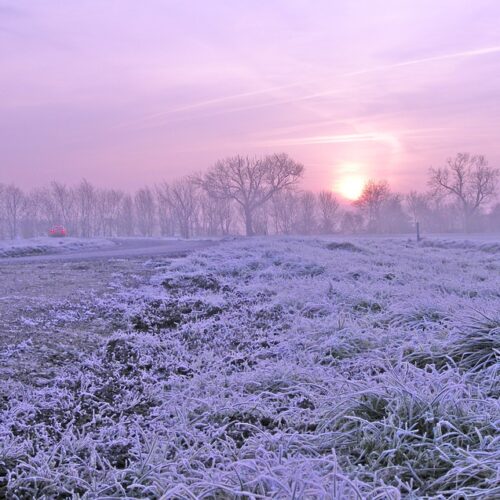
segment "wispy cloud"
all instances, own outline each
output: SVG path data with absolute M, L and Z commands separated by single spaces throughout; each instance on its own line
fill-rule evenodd
M 412 129 L 400 130 L 396 132 L 368 132 L 345 134 L 338 134 L 320 135 L 290 138 L 285 137 L 281 139 L 269 140 L 264 140 L 258 143 L 259 146 L 268 147 L 298 146 L 305 145 L 367 142 L 375 142 L 384 143 L 396 149 L 401 148 L 401 138 L 410 136 L 415 137 L 424 137 L 448 130 L 441 128 L 426 128 L 424 129 Z
M 339 89 L 332 89 L 321 91 L 311 92 L 293 97 L 279 98 L 283 91 L 304 88 L 313 84 L 330 83 L 334 77 L 337 80 L 396 69 L 409 66 L 426 64 L 439 61 L 477 57 L 491 54 L 500 53 L 500 46 L 487 47 L 456 52 L 421 58 L 402 61 L 339 74 L 319 79 L 311 79 L 280 86 L 273 86 L 253 91 L 231 94 L 210 99 L 202 100 L 156 113 L 149 114 L 135 120 L 119 124 L 117 127 L 137 127 L 141 128 L 160 127 L 171 121 L 172 116 L 194 111 L 222 106 L 232 102 L 253 97 L 269 96 L 273 94 L 278 95 L 270 101 L 244 105 L 224 107 L 202 115 L 203 117 L 238 112 L 286 104 L 296 103 L 333 95 L 339 93 Z
M 388 133 L 354 133 L 352 134 L 344 134 L 322 135 L 307 137 L 267 141 L 262 142 L 261 145 L 266 146 L 285 146 L 302 145 L 325 144 L 361 142 L 384 142 L 396 146 L 400 143 L 395 135 Z
M 408 60 L 386 65 L 384 65 L 348 73 L 341 76 L 355 76 L 374 72 L 378 72 L 386 70 L 395 69 L 402 67 L 422 64 L 445 60 L 467 58 L 492 54 L 500 52 L 500 46 L 492 46 L 483 48 L 445 54 L 422 58 Z
M 203 100 L 182 106 L 176 107 L 162 112 L 154 113 L 147 115 L 142 118 L 143 121 L 152 120 L 187 111 L 201 109 L 222 104 L 233 101 L 250 97 L 255 97 L 268 94 L 279 91 L 282 91 L 291 88 L 297 87 L 298 84 L 290 84 L 288 85 L 269 87 L 264 89 L 252 91 L 233 94 L 210 99 Z M 135 122 L 139 123 L 140 121 Z

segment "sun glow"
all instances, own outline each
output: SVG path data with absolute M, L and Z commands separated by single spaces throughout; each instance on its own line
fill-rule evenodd
M 364 177 L 357 175 L 352 175 L 341 178 L 337 184 L 336 189 L 342 196 L 350 200 L 355 200 L 359 198 L 363 190 L 364 185 L 366 181 Z
M 363 174 L 366 169 L 365 165 L 351 162 L 347 162 L 339 165 L 335 169 L 338 176 L 334 185 L 333 190 L 345 198 L 353 201 L 358 199 L 362 192 L 367 179 L 366 175 Z

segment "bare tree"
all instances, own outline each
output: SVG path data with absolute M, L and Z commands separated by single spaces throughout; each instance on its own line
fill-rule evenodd
M 384 203 L 389 199 L 390 193 L 390 189 L 387 181 L 378 181 L 370 180 L 365 184 L 361 196 L 352 204 L 356 207 L 364 214 L 367 220 L 367 230 L 371 232 L 379 232 L 381 228 L 381 210 Z
M 493 199 L 497 191 L 497 187 L 500 170 L 489 166 L 484 156 L 480 155 L 471 155 L 467 153 L 458 153 L 455 158 L 448 158 L 446 166 L 436 169 L 431 167 L 430 172 L 429 186 L 436 192 L 451 196 L 456 200 L 460 209 L 463 227 L 466 232 L 471 229 L 471 223 L 474 217 L 487 203 Z
M 12 184 L 5 187 L 3 196 L 4 200 L 4 211 L 9 237 L 13 239 L 18 236 L 19 225 L 21 214 L 24 204 L 24 195 L 20 188 Z
M 234 200 L 241 208 L 245 226 L 246 236 L 254 235 L 254 216 L 257 210 L 270 200 L 279 192 L 295 185 L 303 174 L 303 166 L 290 158 L 285 154 L 276 154 L 260 158 L 253 158 L 238 156 L 227 158 L 219 161 L 200 179 L 200 183 L 209 195 L 217 199 Z
M 174 221 L 178 226 L 180 234 L 183 238 L 190 238 L 194 221 L 198 206 L 196 196 L 196 185 L 190 178 L 184 178 L 173 182 L 170 186 L 164 182 L 162 191 L 168 204 L 169 204 L 174 216 Z
M 40 188 L 32 190 L 27 196 L 25 215 L 30 219 L 26 224 L 27 228 L 27 233 L 31 236 L 43 234 L 47 234 L 50 225 L 54 223 L 52 216 L 54 212 L 54 206 L 50 191 L 48 188 Z
M 316 209 L 316 198 L 313 192 L 307 191 L 300 194 L 298 199 L 299 203 L 298 217 L 296 224 L 296 231 L 300 234 L 309 235 L 315 233 L 317 228 Z
M 165 181 L 161 184 L 155 186 L 156 203 L 159 223 L 159 228 L 161 236 L 173 236 L 175 232 L 174 216 L 172 212 L 171 204 L 169 203 L 170 187 Z
M 382 232 L 389 233 L 403 233 L 410 230 L 410 220 L 407 213 L 405 211 L 403 205 L 403 196 L 397 193 L 391 193 L 384 202 L 381 207 L 380 218 L 380 223 L 379 227 Z
M 321 191 L 318 195 L 319 226 L 321 233 L 326 234 L 332 234 L 336 228 L 337 213 L 339 208 L 339 203 L 337 199 L 331 191 Z
M 197 193 L 200 207 L 199 214 L 199 230 L 203 235 L 214 236 L 219 234 L 222 235 L 226 235 L 230 233 L 234 219 L 232 201 L 224 199 L 218 199 L 211 197 L 206 192 Z
M 291 234 L 295 231 L 299 208 L 299 198 L 296 192 L 291 190 L 284 190 L 272 197 L 271 214 L 274 225 L 274 232 L 278 234 Z
M 70 230 L 70 234 L 74 229 L 74 214 L 73 214 L 75 203 L 75 199 L 74 194 L 70 188 L 63 184 L 53 181 L 50 186 L 50 192 L 53 204 L 54 218 L 53 223 L 63 224 L 65 226 Z
M 405 203 L 406 211 L 410 219 L 413 224 L 419 222 L 423 230 L 427 232 L 431 232 L 435 231 L 442 232 L 446 232 L 456 219 L 453 215 L 454 209 L 447 204 L 445 204 L 442 196 L 437 196 L 433 193 L 420 193 L 412 191 L 405 196 Z
M 132 236 L 134 233 L 134 206 L 131 194 L 125 194 L 122 199 L 119 212 L 118 219 L 118 223 L 117 234 L 121 236 Z
M 254 211 L 252 219 L 252 226 L 254 235 L 260 235 L 264 236 L 270 234 L 270 223 L 271 223 L 269 211 L 269 201 L 257 207 Z
M 97 192 L 96 215 L 97 221 L 96 234 L 103 236 L 115 236 L 118 234 L 123 198 L 125 196 L 123 192 L 115 189 L 102 189 Z
M 350 211 L 346 211 L 343 215 L 341 221 L 341 231 L 344 233 L 351 233 L 355 234 L 361 232 L 363 225 L 363 218 L 359 213 L 355 213 Z
M 81 237 L 127 235 L 151 236 L 157 232 L 165 236 L 180 234 L 184 237 L 226 235 L 243 229 L 247 235 L 276 233 L 281 234 L 330 234 L 338 230 L 355 233 L 365 230 L 376 232 L 402 232 L 410 228 L 410 222 L 421 221 L 425 232 L 449 232 L 473 228 L 486 231 L 498 231 L 499 204 L 494 205 L 500 174 L 500 169 L 489 167 L 484 157 L 459 154 L 441 169 L 431 169 L 429 183 L 433 189 L 426 193 L 411 192 L 404 197 L 392 192 L 385 181 L 369 181 L 364 187 L 362 196 L 352 205 L 358 209 L 353 212 L 341 212 L 336 198 L 330 190 L 315 194 L 296 190 L 296 186 L 303 173 L 303 167 L 283 153 L 257 158 L 237 156 L 221 160 L 205 173 L 166 184 L 141 189 L 132 195 L 113 189 L 97 189 L 85 179 L 73 187 L 55 181 L 46 187 L 35 189 L 25 194 L 17 186 L 0 184 L 0 239 L 44 235 L 51 225 L 60 223 L 67 227 L 70 233 Z
M 5 203 L 4 198 L 5 190 L 6 186 L 0 183 L 0 239 L 5 239 L 6 229 Z
M 426 217 L 430 210 L 428 197 L 424 194 L 412 191 L 405 196 L 405 202 L 409 216 L 414 223 L 422 221 Z
M 491 231 L 500 232 L 500 203 L 496 203 L 492 208 L 489 213 L 488 216 L 488 220 L 489 228 Z
M 80 237 L 90 237 L 94 235 L 96 204 L 96 197 L 97 195 L 95 187 L 84 178 L 77 187 L 75 193 L 78 222 L 78 232 Z
M 136 192 L 134 199 L 135 214 L 139 232 L 143 236 L 153 236 L 155 217 L 155 200 L 152 191 L 148 186 L 144 188 L 140 189 Z

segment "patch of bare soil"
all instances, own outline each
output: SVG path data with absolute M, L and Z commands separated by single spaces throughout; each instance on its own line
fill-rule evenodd
M 148 281 L 154 266 L 145 266 L 143 259 L 117 259 L 97 261 L 49 263 L 23 263 L 0 266 L 0 379 L 8 379 L 45 386 L 63 368 L 98 348 L 114 329 L 99 305 L 101 301 L 110 299 L 119 287 L 131 288 Z

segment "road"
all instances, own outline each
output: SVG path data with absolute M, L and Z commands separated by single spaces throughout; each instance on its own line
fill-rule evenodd
M 177 257 L 185 255 L 193 251 L 209 247 L 218 243 L 218 240 L 168 240 L 152 238 L 118 238 L 112 240 L 115 246 L 94 249 L 70 251 L 64 251 L 42 255 L 38 255 L 17 257 L 8 257 L 0 259 L 0 266 L 11 265 L 16 265 L 26 263 L 42 263 L 76 261 L 88 261 L 118 259 L 149 257 Z

